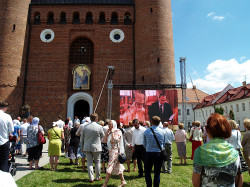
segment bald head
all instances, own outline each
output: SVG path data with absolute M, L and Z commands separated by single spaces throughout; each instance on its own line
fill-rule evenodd
M 169 125 L 169 123 L 168 122 L 164 122 L 163 125 L 163 127 L 168 127 Z

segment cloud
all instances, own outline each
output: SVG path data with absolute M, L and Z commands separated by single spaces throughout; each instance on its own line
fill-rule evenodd
M 208 18 L 212 18 L 214 20 L 219 21 L 223 21 L 225 18 L 225 16 L 219 16 L 215 14 L 217 13 L 213 12 L 209 12 L 211 13 L 208 13 L 206 17 Z
M 210 12 L 212 13 L 209 13 L 208 12 L 207 17 L 211 17 L 215 15 L 215 12 Z
M 214 20 L 223 21 L 225 18 L 226 17 L 220 16 L 214 16 L 213 18 Z
M 221 91 L 230 83 L 233 87 L 237 87 L 242 85 L 242 83 L 245 79 L 245 77 L 248 84 L 250 81 L 250 75 L 249 70 L 250 64 L 250 60 L 240 63 L 235 59 L 231 59 L 229 60 L 217 60 L 211 63 L 207 66 L 205 75 L 202 78 L 198 76 L 198 78 L 194 71 L 191 75 L 196 76 L 196 79 L 192 79 L 194 84 L 197 88 L 210 94 Z M 192 89 L 192 85 L 190 81 L 187 86 Z
M 247 58 L 244 56 L 239 58 L 241 59 L 240 60 L 241 62 Z

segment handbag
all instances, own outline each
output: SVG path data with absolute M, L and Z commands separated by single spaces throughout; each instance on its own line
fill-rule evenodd
M 125 163 L 127 159 L 126 158 L 126 154 L 124 153 L 120 153 L 119 144 L 117 144 L 118 148 L 118 160 L 121 164 Z
M 44 136 L 41 132 L 38 124 L 38 143 L 41 144 L 45 144 L 46 142 L 46 140 Z
M 189 139 L 190 142 L 192 142 L 193 136 L 193 132 Z M 195 130 L 191 129 L 190 133 L 194 131 Z
M 165 162 L 166 160 L 167 162 L 168 156 L 166 150 L 161 148 L 161 147 L 155 134 L 155 133 L 152 128 L 150 128 L 153 134 L 158 146 L 161 151 L 161 156 Z
M 190 142 L 192 142 L 193 136 L 192 134 L 189 139 Z
M 125 163 L 126 159 L 126 157 L 125 153 L 119 153 L 118 156 L 118 160 L 121 164 Z

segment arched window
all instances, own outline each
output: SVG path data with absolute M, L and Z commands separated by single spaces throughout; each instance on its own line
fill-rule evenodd
M 83 64 L 92 64 L 94 61 L 94 45 L 91 40 L 90 40 L 86 38 L 78 38 L 80 39 L 76 39 L 72 44 L 70 50 L 70 63 Z
M 38 12 L 36 12 L 34 18 L 34 24 L 37 25 L 41 24 L 41 22 L 40 13 Z
M 47 24 L 50 24 L 48 25 L 54 24 L 54 13 L 53 12 L 49 12 L 47 18 Z
M 65 12 L 61 12 L 60 19 L 60 24 L 66 24 L 66 13 Z
M 111 16 L 111 24 L 113 25 L 117 25 L 118 23 L 118 14 L 115 12 L 113 12 Z
M 89 12 L 86 14 L 86 18 L 85 23 L 88 24 L 93 24 L 93 19 L 92 14 L 93 13 Z
M 79 12 L 75 12 L 73 15 L 73 19 L 72 23 L 75 24 L 80 24 L 80 17 Z
M 242 111 L 245 111 L 245 103 L 242 103 Z
M 103 12 L 101 12 L 99 16 L 99 24 L 105 24 L 105 13 Z
M 236 104 L 236 112 L 239 112 L 239 106 L 240 105 Z
M 128 11 L 126 14 L 125 12 L 124 19 L 124 24 L 127 25 L 131 24 L 132 23 L 131 20 L 131 15 Z

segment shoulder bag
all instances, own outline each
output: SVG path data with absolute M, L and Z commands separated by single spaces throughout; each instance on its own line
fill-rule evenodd
M 55 128 L 52 128 L 54 132 L 55 132 L 59 139 L 62 139 L 60 137 L 54 129 Z
M 43 134 L 42 134 L 40 130 L 39 125 L 38 126 L 38 143 L 41 144 L 45 144 L 46 143 L 46 139 Z
M 127 159 L 126 158 L 126 154 L 124 153 L 120 153 L 120 148 L 119 143 L 117 143 L 118 149 L 118 160 L 121 164 L 125 163 Z M 111 136 L 112 136 L 112 135 L 111 134 Z M 121 136 L 121 138 L 122 138 L 122 137 Z
M 192 128 L 190 132 L 193 131 L 192 135 L 190 136 L 189 141 L 192 142 L 194 130 Z
M 161 147 L 155 134 L 155 133 L 152 128 L 150 128 L 153 134 L 158 146 L 161 151 L 161 156 L 165 162 L 166 160 L 167 162 L 168 156 L 166 150 L 161 148 Z

